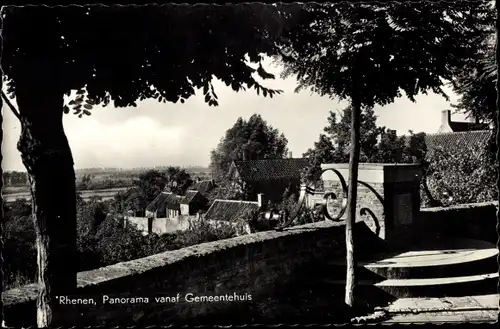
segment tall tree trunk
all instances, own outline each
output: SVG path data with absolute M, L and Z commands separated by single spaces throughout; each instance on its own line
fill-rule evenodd
M 345 303 L 353 308 L 355 302 L 356 270 L 355 243 L 355 234 L 354 230 L 356 215 L 357 187 L 360 150 L 360 134 L 361 104 L 357 96 L 352 96 L 351 127 L 351 131 L 349 168 L 348 189 L 348 197 L 347 204 L 348 210 L 346 224 L 346 262 L 347 268 L 345 294 Z
M 18 146 L 24 164 L 28 172 L 33 206 L 33 218 L 36 234 L 39 294 L 37 301 L 37 326 L 42 327 L 59 324 L 56 296 L 73 294 L 77 286 L 76 233 L 76 188 L 72 154 L 63 127 L 63 92 L 52 83 L 53 79 L 49 76 L 28 78 L 16 82 L 16 96 L 21 119 L 22 131 Z
M 500 52 L 500 5 L 499 0 L 496 0 L 495 4 L 497 13 L 496 22 L 496 30 L 497 28 L 496 37 L 496 69 L 497 73 L 496 86 L 497 95 L 496 102 L 496 148 L 497 146 L 496 156 L 497 164 L 500 163 L 500 97 L 500 76 L 499 59 L 498 59 Z M 497 223 L 496 228 L 498 237 L 497 246 L 500 251 L 500 208 L 497 212 Z M 497 184 L 498 200 L 500 205 L 500 170 L 497 169 Z M 500 277 L 497 286 L 497 290 L 500 291 Z M 497 261 L 500 265 L 500 253 L 497 257 Z M 498 319 L 500 322 L 500 311 L 498 314 Z

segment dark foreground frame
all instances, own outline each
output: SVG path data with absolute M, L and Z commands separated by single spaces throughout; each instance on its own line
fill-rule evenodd
M 498 111 L 500 107 L 500 87 L 498 79 L 497 79 L 497 126 L 500 126 L 500 111 Z M 325 206 L 324 206 L 323 210 L 326 217 L 331 220 L 335 220 L 341 217 L 343 214 L 338 214 L 334 216 L 331 216 Z M 499 239 L 497 245 L 500 249 L 500 223 L 499 219 L 500 214 L 497 212 L 497 224 L 496 229 L 498 236 L 499 234 Z M 289 221 L 279 229 L 282 230 L 287 227 L 291 224 L 293 220 L 293 216 L 291 216 Z M 497 136 L 497 145 L 500 145 L 500 133 Z M 305 194 L 312 191 L 305 188 L 302 190 Z M 497 18 L 497 30 L 500 30 L 500 24 Z M 497 151 L 497 160 L 500 160 L 500 151 Z M 500 177 L 498 181 L 498 185 L 500 188 Z M 331 195 L 325 195 L 325 198 L 333 196 Z M 2 223 L 2 228 L 1 233 L 3 233 L 3 220 Z M 497 77 L 499 71 L 497 65 Z M 342 213 L 346 211 L 344 206 Z M 3 128 L 2 130 L 2 140 L 3 138 Z M 497 54 L 498 52 L 498 43 L 497 45 Z M 498 260 L 500 264 L 500 255 Z M 497 11 L 499 5 L 497 3 Z M 4 274 L 2 270 L 2 277 Z M 499 290 L 500 288 L 500 282 L 499 284 Z M 0 248 L 2 245 L 0 243 Z M 2 216 L 3 219 L 3 213 Z

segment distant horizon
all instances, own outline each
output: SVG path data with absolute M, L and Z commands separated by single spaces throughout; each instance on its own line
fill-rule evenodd
M 154 166 L 131 167 L 84 167 L 80 168 L 74 167 L 75 171 L 89 171 L 93 170 L 97 171 L 102 170 L 102 171 L 113 170 L 124 170 L 129 171 L 140 170 L 144 170 L 159 169 L 169 167 L 179 167 L 183 169 L 198 168 L 206 169 L 210 169 L 209 166 L 197 165 L 156 165 Z M 26 172 L 25 168 L 21 169 L 17 169 L 9 170 L 4 169 L 3 172 Z

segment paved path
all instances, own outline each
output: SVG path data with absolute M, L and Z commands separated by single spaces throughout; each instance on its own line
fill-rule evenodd
M 383 308 L 388 314 L 387 320 L 382 321 L 385 323 L 411 323 L 434 322 L 493 322 L 497 321 L 499 312 L 499 294 L 462 297 L 430 298 L 405 298 L 399 299 L 387 307 Z

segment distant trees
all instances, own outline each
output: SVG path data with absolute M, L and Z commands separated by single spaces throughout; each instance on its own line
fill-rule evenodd
M 4 171 L 3 174 L 3 181 L 6 187 L 7 186 L 27 186 L 29 182 L 28 181 L 28 177 L 26 172 L 10 171 Z
M 284 135 L 265 121 L 261 115 L 254 114 L 247 120 L 240 117 L 232 127 L 226 131 L 226 133 L 217 146 L 211 153 L 211 162 L 210 167 L 217 180 L 223 180 L 227 173 L 230 165 L 232 161 L 246 159 L 246 160 L 267 159 L 275 159 L 284 158 L 288 151 L 287 147 L 288 141 Z
M 361 113 L 360 120 L 360 162 L 385 163 L 421 163 L 425 157 L 426 149 L 424 138 L 425 134 L 421 133 L 415 134 L 410 131 L 409 135 L 398 136 L 395 130 L 390 130 L 385 127 L 377 125 L 377 118 L 372 107 L 364 107 Z M 339 119 L 337 119 L 337 113 L 330 111 L 329 117 L 327 118 L 328 124 L 323 130 L 325 134 L 320 134 L 319 139 L 314 145 L 314 148 L 310 149 L 303 155 L 309 159 L 309 164 L 305 169 L 302 176 L 305 181 L 318 182 L 321 170 L 320 165 L 326 163 L 349 163 L 350 138 L 351 116 L 352 107 L 348 106 L 339 113 Z
M 170 166 L 163 170 L 149 170 L 140 174 L 138 178 L 134 180 L 132 187 L 126 191 L 116 195 L 112 206 L 113 211 L 117 213 L 122 213 L 131 210 L 138 214 L 143 215 L 146 207 L 166 188 L 173 193 L 182 195 L 193 182 L 190 175 L 186 170 L 179 167 Z
M 193 180 L 190 175 L 186 170 L 179 167 L 173 167 L 171 166 L 166 169 L 165 174 L 167 180 L 166 185 L 171 192 L 179 195 L 183 195 L 193 182 Z

